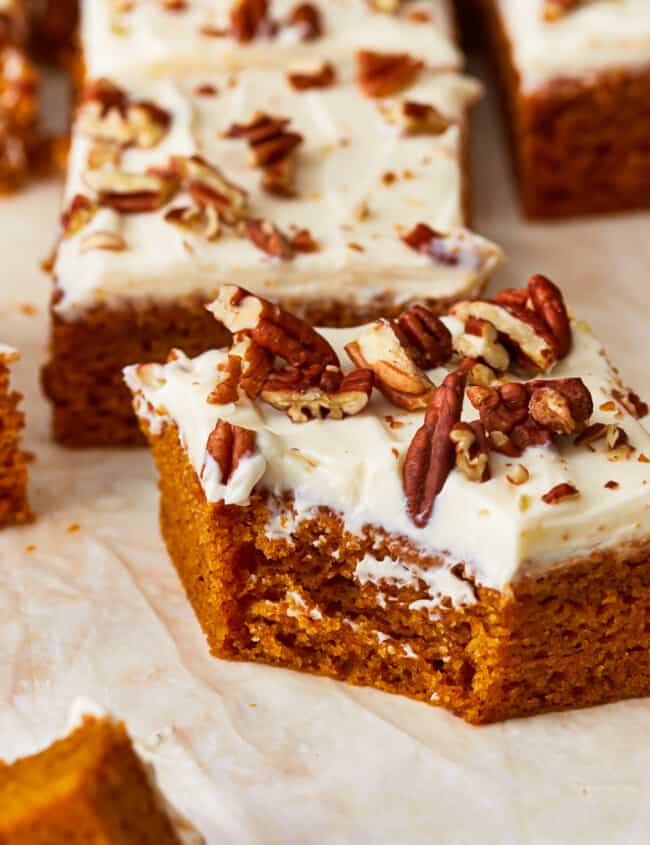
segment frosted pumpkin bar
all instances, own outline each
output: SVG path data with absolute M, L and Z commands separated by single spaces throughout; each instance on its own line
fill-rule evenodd
M 397 311 L 415 299 L 435 307 L 478 292 L 501 257 L 497 247 L 465 228 L 466 171 L 463 154 L 467 114 L 479 91 L 476 82 L 455 74 L 418 70 L 395 89 L 376 88 L 361 64 L 346 75 L 326 66 L 294 73 L 268 69 L 246 71 L 235 77 L 171 79 L 122 87 L 105 79 L 89 84 L 75 123 L 60 237 L 53 265 L 54 286 L 51 361 L 45 373 L 45 387 L 55 406 L 54 431 L 58 440 L 75 445 L 130 443 L 140 437 L 120 371 L 129 362 L 164 359 L 173 345 L 192 355 L 224 342 L 226 332 L 202 309 L 223 283 L 235 282 L 280 302 L 316 324 L 347 325 Z
M 474 724 L 650 694 L 650 456 L 650 438 L 638 420 L 648 409 L 636 394 L 624 388 L 588 326 L 569 319 L 560 289 L 538 275 L 522 290 L 504 290 L 492 300 L 461 301 L 440 318 L 420 305 L 357 329 L 315 330 L 279 307 L 234 286 L 224 286 L 208 310 L 233 333 L 233 345 L 192 359 L 176 350 L 166 364 L 131 365 L 125 373 L 142 427 L 150 441 L 160 475 L 161 527 L 171 556 L 215 656 L 258 661 L 372 686 L 444 706 Z
M 153 770 L 139 757 L 123 724 L 108 716 L 89 712 L 83 714 L 70 733 L 39 753 L 20 759 L 9 765 L 0 763 L 0 841 L 5 845 L 74 845 L 92 842 L 115 845 L 205 845 L 205 841 L 195 828 L 170 805 L 158 788 Z M 86 705 L 79 701 L 74 710 Z

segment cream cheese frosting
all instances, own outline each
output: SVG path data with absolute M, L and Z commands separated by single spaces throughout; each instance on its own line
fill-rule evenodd
M 462 154 L 465 113 L 480 92 L 477 82 L 455 74 L 425 72 L 400 96 L 373 100 L 361 94 L 355 81 L 344 76 L 332 87 L 299 93 L 292 88 L 283 71 L 251 69 L 235 77 L 208 77 L 217 90 L 215 97 L 200 93 L 206 77 L 161 80 L 129 87 L 129 98 L 152 101 L 172 117 L 167 132 L 157 145 L 146 149 L 133 146 L 123 150 L 120 171 L 143 174 L 149 167 L 164 166 L 172 156 L 200 155 L 221 170 L 226 178 L 247 191 L 251 217 L 268 220 L 284 231 L 306 228 L 321 248 L 286 261 L 270 257 L 246 238 L 225 229 L 215 242 L 165 221 L 168 209 L 189 204 L 188 195 L 178 195 L 160 210 L 127 215 L 103 206 L 84 229 L 61 240 L 53 268 L 59 296 L 54 309 L 68 319 L 92 305 L 132 300 L 171 299 L 195 293 L 212 296 L 222 282 L 237 283 L 271 298 L 297 298 L 306 302 L 330 298 L 364 305 L 380 297 L 399 303 L 422 297 L 453 298 L 477 290 L 500 259 L 500 250 L 477 236 L 484 262 L 461 261 L 455 266 L 435 261 L 405 246 L 398 234 L 423 221 L 439 231 L 453 230 L 464 223 Z M 222 136 L 234 123 L 248 123 L 259 110 L 291 119 L 289 130 L 301 133 L 304 140 L 295 153 L 295 197 L 289 199 L 268 194 L 260 185 L 260 170 L 251 166 L 248 145 L 244 139 L 227 139 Z M 403 135 L 400 127 L 390 123 L 387 114 L 405 100 L 434 105 L 451 123 L 440 135 Z M 65 197 L 66 206 L 78 193 L 92 198 L 88 157 L 94 143 L 78 125 L 73 135 Z M 123 241 L 123 250 L 87 248 L 94 233 L 106 233 Z
M 650 3 L 646 0 L 600 0 L 580 6 L 554 21 L 545 21 L 543 17 L 544 0 L 496 0 L 512 47 L 515 65 L 520 75 L 523 89 L 529 91 L 539 88 L 556 79 L 590 77 L 603 71 L 621 69 L 647 69 L 650 65 Z
M 426 554 L 440 556 L 451 565 L 463 561 L 480 584 L 501 590 L 521 576 L 595 550 L 650 535 L 650 438 L 643 426 L 611 397 L 621 385 L 600 344 L 585 324 L 573 323 L 573 351 L 554 368 L 552 378 L 580 377 L 591 391 L 595 408 L 592 421 L 621 426 L 635 450 L 621 457 L 565 439 L 552 448 L 528 448 L 518 460 L 493 454 L 491 480 L 481 484 L 469 480 L 459 469 L 453 469 L 435 503 L 432 517 L 424 528 L 417 528 L 408 516 L 400 472 L 409 445 L 423 418 L 422 412 L 403 413 L 375 391 L 368 407 L 358 415 L 341 420 L 317 420 L 299 425 L 263 402 L 252 402 L 242 395 L 236 404 L 210 405 L 206 400 L 218 381 L 217 366 L 225 360 L 227 350 L 209 351 L 191 361 L 181 353 L 168 364 L 126 368 L 126 381 L 136 398 L 136 411 L 156 434 L 170 421 L 177 426 L 180 441 L 200 480 L 208 502 L 220 501 L 226 492 L 213 473 L 205 471 L 207 439 L 219 419 L 257 432 L 257 457 L 247 457 L 248 485 L 239 480 L 236 504 L 245 505 L 254 486 L 280 496 L 288 493 L 294 497 L 295 519 L 307 518 L 320 505 L 344 515 L 346 530 L 361 535 L 366 524 L 406 537 Z M 359 577 L 405 579 L 415 574 L 398 565 L 385 573 L 371 561 L 364 561 Z M 344 345 L 359 336 L 360 329 L 322 331 L 345 363 Z M 562 482 L 575 485 L 580 497 L 549 505 L 541 497 Z M 518 462 L 529 472 L 526 482 L 514 485 L 507 477 Z M 449 317 L 443 319 L 455 337 L 464 330 L 459 320 Z M 462 418 L 468 422 L 478 416 L 466 398 Z M 438 385 L 448 370 L 439 367 L 428 374 Z M 441 589 L 433 584 L 433 599 Z M 264 463 L 252 463 L 261 456 Z
M 334 61 L 351 56 L 358 49 L 392 52 L 408 51 L 433 67 L 450 69 L 462 67 L 462 56 L 455 43 L 453 18 L 448 0 L 407 0 L 398 14 L 386 14 L 375 11 L 366 0 L 316 0 L 312 3 L 320 12 L 323 24 L 322 36 L 305 42 L 296 27 L 281 26 L 275 37 L 258 37 L 243 45 L 227 33 L 232 0 L 187 0 L 181 9 L 166 8 L 162 0 L 132 0 L 128 3 L 119 3 L 114 0 L 82 0 L 82 42 L 86 69 L 90 77 L 130 73 L 159 76 L 201 72 L 211 73 L 259 65 L 284 66 L 293 61 L 320 58 Z M 296 0 L 271 0 L 270 7 L 273 19 L 284 23 L 297 5 Z

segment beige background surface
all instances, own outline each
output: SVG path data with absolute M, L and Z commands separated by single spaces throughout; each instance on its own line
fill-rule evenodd
M 58 186 L 50 184 L 0 203 L 2 282 L 0 286 L 0 334 L 23 351 L 15 382 L 25 394 L 29 424 L 25 444 L 38 455 L 32 467 L 32 501 L 40 517 L 34 526 L 4 532 L 0 538 L 0 755 L 8 760 L 41 747 L 62 731 L 73 698 L 87 695 L 122 716 L 154 762 L 167 793 L 204 830 L 210 845 L 432 843 L 515 845 L 647 843 L 650 835 L 650 699 L 477 729 L 435 709 L 387 695 L 261 667 L 223 663 L 211 659 L 159 538 L 153 468 L 147 452 L 65 452 L 48 441 L 48 408 L 38 389 L 38 370 L 46 352 L 48 283 L 35 267 L 50 247 L 57 213 Z M 532 272 L 545 272 L 560 283 L 576 311 L 593 323 L 628 382 L 650 398 L 649 350 L 650 218 L 644 215 L 557 225 L 526 225 L 518 218 L 496 120 L 485 102 L 479 111 L 476 138 L 476 227 L 505 246 L 511 261 L 497 276 L 496 286 L 523 284 Z

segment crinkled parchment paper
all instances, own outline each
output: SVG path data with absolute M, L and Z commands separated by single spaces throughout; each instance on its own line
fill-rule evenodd
M 57 214 L 58 185 L 52 184 L 0 202 L 1 245 L 0 326 L 2 340 L 20 347 L 23 357 L 14 374 L 29 416 L 26 444 L 36 454 L 30 492 L 39 519 L 33 526 L 5 531 L 0 537 L 0 756 L 9 760 L 44 746 L 63 730 L 72 699 L 87 695 L 120 715 L 154 764 L 168 796 L 204 831 L 210 845 L 398 843 L 512 845 L 648 843 L 650 832 L 650 699 L 474 729 L 444 712 L 389 695 L 263 667 L 225 663 L 212 659 L 163 547 L 157 526 L 157 497 L 152 463 L 147 452 L 66 452 L 48 441 L 48 406 L 39 392 L 38 373 L 46 351 L 48 282 L 35 265 L 48 252 Z M 650 398 L 648 325 L 650 320 L 650 218 L 646 215 L 546 225 L 523 225 L 514 207 L 501 136 L 484 103 L 477 120 L 477 228 L 505 246 L 511 259 L 497 277 L 497 286 L 522 284 L 532 272 L 545 272 L 562 284 L 575 310 L 591 322 L 629 382 Z

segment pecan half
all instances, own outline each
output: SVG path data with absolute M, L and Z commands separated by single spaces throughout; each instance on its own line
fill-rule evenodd
M 488 321 L 470 317 L 465 324 L 465 332 L 454 339 L 453 344 L 456 351 L 462 356 L 484 362 L 491 369 L 504 372 L 508 369 L 510 362 L 509 354 L 503 345 L 498 342 L 498 333 L 495 327 Z
M 98 206 L 87 197 L 81 194 L 76 194 L 72 199 L 68 206 L 61 216 L 61 227 L 64 238 L 71 238 L 89 224 L 98 210 Z
M 564 482 L 557 485 L 550 490 L 541 497 L 546 504 L 553 505 L 557 504 L 568 499 L 574 499 L 580 496 L 578 489 L 573 484 Z
M 246 43 L 251 41 L 255 38 L 268 32 L 270 23 L 269 12 L 269 0 L 234 0 L 230 9 L 230 22 L 232 35 L 241 43 Z
M 172 117 L 169 112 L 150 101 L 130 101 L 125 91 L 106 79 L 99 79 L 89 85 L 82 96 L 82 103 L 77 114 L 76 123 L 77 130 L 95 140 L 114 144 L 124 147 L 134 146 L 146 149 L 154 147 L 161 141 L 168 132 Z
M 300 67 L 289 71 L 287 77 L 290 84 L 296 91 L 304 91 L 314 89 L 320 89 L 329 87 L 335 84 L 337 77 L 336 71 L 333 65 L 328 62 L 323 61 L 312 67 Z
M 230 357 L 239 357 L 240 363 L 238 385 L 246 394 L 249 398 L 254 399 L 258 396 L 265 382 L 271 371 L 273 362 L 273 356 L 270 351 L 257 344 L 249 337 L 244 334 L 236 334 L 230 352 Z
M 400 126 L 404 135 L 441 135 L 452 125 L 452 121 L 447 118 L 433 105 L 414 101 L 403 100 L 390 109 L 381 110 L 389 123 Z
M 389 96 L 396 94 L 413 84 L 423 67 L 423 62 L 412 57 L 407 53 L 384 53 L 365 50 L 361 50 L 356 53 L 357 69 L 357 81 L 362 91 L 366 96 L 374 98 Z
M 293 196 L 293 157 L 295 150 L 304 140 L 301 134 L 287 130 L 290 119 L 270 116 L 263 112 L 257 112 L 249 124 L 234 124 L 225 132 L 224 137 L 231 139 L 243 138 L 248 142 L 253 165 L 263 170 L 262 186 L 271 193 L 287 196 Z
M 428 309 L 420 305 L 415 305 L 400 314 L 392 323 L 393 328 L 400 341 L 416 364 L 423 369 L 432 369 L 445 363 L 451 359 L 453 351 L 451 334 L 443 322 Z
M 469 423 L 459 422 L 451 429 L 450 438 L 455 447 L 456 453 L 456 465 L 469 480 L 482 483 L 490 479 L 489 456 L 489 447 L 483 426 L 480 421 L 474 421 Z
M 245 191 L 227 179 L 219 169 L 200 156 L 196 155 L 189 157 L 175 156 L 171 158 L 167 170 L 162 172 L 168 172 L 181 181 L 196 204 L 200 207 L 212 206 L 217 212 L 222 222 L 232 225 L 247 218 L 248 212 L 248 197 Z
M 572 343 L 572 335 L 569 317 L 567 311 L 562 294 L 558 287 L 546 277 L 539 274 L 533 276 L 528 283 L 528 291 L 532 305 L 537 314 L 543 319 L 555 340 L 556 354 L 558 359 L 562 359 L 569 353 Z
M 95 171 L 87 171 L 84 176 L 84 180 L 88 187 L 97 194 L 98 205 L 109 207 L 124 214 L 150 212 L 156 210 L 167 203 L 178 189 L 178 181 L 174 176 L 151 173 L 135 173 L 113 170 L 99 170 Z
M 304 321 L 286 311 L 278 305 L 254 295 L 239 287 L 231 285 L 222 285 L 217 298 L 205 307 L 234 335 L 244 334 L 270 353 L 283 359 L 292 367 L 299 367 L 310 364 L 339 365 L 338 357 L 324 337 Z
M 411 411 L 427 408 L 434 386 L 427 376 L 415 363 L 402 343 L 391 322 L 381 319 L 372 324 L 354 341 L 346 345 L 345 351 L 356 366 L 370 368 L 374 374 L 377 388 L 396 406 Z
M 305 2 L 297 5 L 291 12 L 288 18 L 288 26 L 297 28 L 300 33 L 302 41 L 311 41 L 316 39 L 322 35 L 323 31 L 321 16 L 318 8 L 311 3 Z
M 344 376 L 336 365 L 323 368 L 320 364 L 301 369 L 290 369 L 272 374 L 265 383 L 260 395 L 263 400 L 278 410 L 285 411 L 291 420 L 296 423 L 303 423 L 315 419 L 339 419 L 360 413 L 368 403 L 372 392 L 373 382 L 373 372 L 367 369 L 356 369 Z
M 403 486 L 409 516 L 417 527 L 424 528 L 429 521 L 436 498 L 442 489 L 455 461 L 455 449 L 450 437 L 451 432 L 461 417 L 465 384 L 465 374 L 455 370 L 447 376 L 441 386 L 437 388 L 432 397 L 422 426 L 416 433 L 408 449 L 403 469 Z
M 256 433 L 252 431 L 230 423 L 224 420 L 219 420 L 209 436 L 206 447 L 207 451 L 220 467 L 221 473 L 221 483 L 227 485 L 232 478 L 242 459 L 256 450 Z
M 579 377 L 545 381 L 541 380 L 528 382 L 525 386 L 530 396 L 529 405 L 529 413 L 533 420 L 548 430 L 556 434 L 571 435 L 580 431 L 593 412 L 593 401 L 590 392 Z

